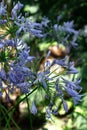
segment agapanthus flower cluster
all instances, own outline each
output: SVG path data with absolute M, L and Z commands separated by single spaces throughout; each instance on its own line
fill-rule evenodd
M 55 24 L 53 27 L 53 32 L 55 37 L 57 41 L 64 44 L 65 45 L 71 45 L 72 47 L 76 47 L 78 44 L 76 42 L 78 35 L 78 31 L 73 28 L 74 25 L 72 24 L 75 22 L 71 21 L 69 22 L 64 22 L 64 24 L 62 25 Z
M 55 59 L 51 64 L 47 59 L 44 65 L 43 64 L 44 68 L 43 70 L 33 70 L 32 66 L 32 62 L 34 65 L 34 60 L 38 57 L 32 56 L 30 54 L 30 50 L 31 48 L 23 41 L 21 37 L 26 33 L 29 33 L 29 35 L 35 36 L 39 38 L 42 38 L 47 36 L 48 35 L 54 38 L 56 37 L 56 40 L 60 43 L 66 45 L 71 45 L 75 47 L 77 46 L 76 40 L 77 40 L 78 31 L 74 30 L 73 25 L 73 21 L 69 22 L 64 22 L 64 24 L 62 25 L 58 25 L 56 24 L 51 27 L 51 32 L 48 25 L 50 21 L 46 18 L 45 17 L 41 23 L 37 23 L 32 21 L 28 18 L 27 18 L 20 13 L 23 6 L 24 5 L 19 2 L 13 6 L 10 17 L 7 12 L 7 7 L 4 2 L 4 0 L 0 3 L 0 28 L 1 26 L 0 33 L 0 63 L 0 97 L 2 97 L 6 87 L 10 92 L 14 91 L 15 88 L 19 88 L 22 94 L 29 94 L 37 85 L 38 90 L 40 86 L 44 90 L 45 94 L 44 98 L 49 101 L 49 103 L 47 107 L 46 106 L 47 117 L 50 118 L 52 114 L 56 114 L 58 111 L 58 106 L 56 106 L 57 107 L 53 109 L 54 104 L 55 105 L 55 100 L 56 98 L 60 98 L 63 104 L 64 108 L 66 112 L 68 111 L 68 107 L 66 102 L 64 98 L 64 94 L 65 92 L 72 97 L 73 100 L 75 104 L 79 102 L 81 98 L 81 95 L 79 94 L 81 90 L 80 84 L 80 80 L 78 78 L 76 81 L 72 81 L 66 76 L 72 74 L 74 75 L 78 73 L 77 69 L 74 66 L 74 62 L 71 62 L 67 61 L 66 57 L 63 59 Z M 35 105 L 35 102 L 33 100 L 31 108 L 31 113 L 35 114 L 37 113 L 37 109 Z M 63 70 L 55 75 L 54 72 L 58 69 L 62 69 Z M 53 65 L 57 65 L 57 68 L 53 70 L 53 73 L 51 69 Z M 49 28 L 49 32 L 44 32 L 44 28 Z M 46 60 L 49 55 L 51 54 L 49 52 L 46 58 Z M 1 30 L 5 29 L 4 33 L 2 33 L 3 31 Z

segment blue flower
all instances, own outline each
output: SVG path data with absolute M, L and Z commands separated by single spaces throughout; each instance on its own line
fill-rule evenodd
M 31 111 L 31 113 L 35 115 L 36 113 L 37 115 L 37 110 L 36 106 L 34 102 L 32 102 Z
M 48 27 L 48 23 L 51 21 L 46 17 L 45 16 L 42 20 L 41 25 L 42 23 L 42 26 Z
M 65 82 L 67 87 L 69 87 L 73 89 L 76 89 L 81 90 L 82 89 L 80 85 L 79 85 L 81 81 L 80 79 L 77 79 L 75 82 L 67 80 L 68 79 L 62 78 L 64 82 Z
M 83 95 L 79 95 L 79 93 L 77 96 L 73 97 L 72 98 L 75 105 L 78 104 L 79 100 L 80 102 Z
M 29 17 L 28 19 L 27 17 L 26 20 L 24 16 L 20 16 L 20 18 L 19 16 L 15 22 L 14 22 L 18 27 L 18 29 L 16 33 L 17 37 L 21 32 L 27 33 L 25 32 L 29 32 L 29 34 L 35 36 L 40 37 L 38 38 L 44 37 L 47 35 L 43 33 L 43 28 L 41 23 L 38 23 L 30 21 Z
M 68 112 L 68 106 L 65 100 L 63 99 L 62 98 L 63 106 L 65 111 Z
M 74 66 L 74 62 L 70 62 L 68 65 L 68 73 L 75 74 L 79 73 L 78 72 L 78 71 Z
M 55 63 L 59 65 L 64 67 L 65 69 L 67 66 L 67 57 L 63 58 L 65 59 L 55 60 Z
M 77 74 L 78 72 L 78 71 L 74 66 L 74 62 L 69 62 L 68 59 L 67 55 L 64 59 L 56 60 L 55 59 L 55 63 L 63 67 L 65 68 L 63 69 L 65 69 L 67 74 Z
M 7 20 L 0 19 L 0 24 L 5 25 L 7 22 Z
M 64 22 L 64 25 L 63 23 L 64 28 L 67 32 L 72 33 L 74 31 L 73 26 L 74 26 L 73 23 L 75 22 L 71 21 L 69 22 Z
M 81 80 L 77 80 L 76 82 L 69 81 L 63 78 L 62 78 L 65 83 L 65 87 L 64 85 L 65 90 L 72 98 L 75 104 L 78 103 L 81 99 L 82 95 L 79 94 L 79 93 L 82 89 L 79 85 L 80 81 Z M 80 91 L 78 92 L 79 89 Z
M 0 16 L 5 16 L 6 14 L 6 10 L 7 6 L 4 6 L 4 0 L 2 0 L 2 2 L 0 4 Z
M 3 94 L 3 90 L 4 88 L 2 84 L 2 80 L 3 81 L 0 77 L 0 98 L 1 98 Z
M 43 33 L 43 28 L 41 23 L 30 22 L 29 26 L 27 26 L 29 30 L 29 32 L 35 36 L 37 36 L 39 38 L 46 37 L 46 35 L 47 34 Z
M 5 41 L 5 45 L 13 47 L 16 47 L 17 45 L 16 40 L 15 42 L 12 38 L 12 40 L 7 40 Z
M 59 107 L 55 108 L 52 112 L 53 115 L 57 115 L 58 113 L 58 108 Z
M 20 52 L 22 53 L 20 53 L 18 58 L 21 64 L 26 64 L 28 62 L 32 62 L 33 61 L 35 57 L 33 56 L 29 56 L 30 49 L 31 48 L 27 47 L 25 49 Z
M 36 76 L 37 76 L 36 81 L 35 79 L 34 84 L 39 83 L 41 83 L 46 90 L 48 86 L 47 85 L 47 81 L 51 81 L 53 79 L 49 77 L 50 71 L 48 69 L 47 71 L 39 72 L 38 72 Z
M 46 36 L 42 34 L 42 31 L 37 29 L 31 28 L 30 30 L 31 34 L 32 34 L 40 38 L 44 36 Z
M 43 84 L 42 85 L 45 87 L 43 88 L 47 88 L 46 78 L 44 72 L 40 72 L 38 73 L 37 74 L 37 78 L 34 82 L 35 84 L 39 82 Z
M 0 39 L 0 48 L 1 50 L 4 46 L 4 41 L 3 43 Z
M 19 13 L 23 6 L 23 4 L 21 4 L 18 0 L 18 3 L 13 7 L 15 8 L 13 8 L 11 13 L 13 18 L 14 18 L 18 15 L 16 14 Z
M 78 45 L 76 42 L 72 41 L 70 42 L 73 47 L 76 48 Z
M 4 70 L 4 69 L 3 67 L 0 71 L 0 78 L 4 80 L 6 80 L 6 74 Z
M 77 94 L 76 90 L 73 89 L 68 87 L 65 87 L 65 89 L 69 95 L 72 95 L 70 96 L 74 97 L 78 96 L 78 92 Z
M 78 44 L 77 45 L 76 41 L 78 37 L 79 32 L 73 28 L 73 21 L 69 22 L 64 22 L 64 24 L 62 25 L 54 24 L 53 27 L 53 33 L 54 39 L 55 37 L 59 44 L 60 43 L 61 43 L 66 46 L 67 45 L 72 45 L 72 47 L 76 47 Z
M 59 86 L 59 79 L 57 79 L 56 81 L 56 85 L 55 88 L 56 86 L 57 97 L 58 95 L 61 99 L 64 95 L 62 90 Z
M 1 98 L 3 94 L 2 93 L 1 91 L 0 93 L 0 98 Z
M 14 85 L 24 82 L 27 76 L 28 76 L 26 72 L 23 71 L 22 67 L 18 65 L 19 66 L 15 65 L 15 67 L 11 68 L 13 69 L 9 71 L 8 74 L 10 82 L 14 84 Z
M 7 74 L 8 76 L 8 80 L 11 82 L 9 83 L 16 87 L 20 88 L 20 90 L 21 92 L 27 94 L 25 93 L 29 93 L 31 84 L 30 82 L 29 84 L 29 80 L 31 82 L 33 79 L 33 75 L 30 69 L 24 66 L 20 66 L 19 64 L 13 64 L 13 66 L 11 66 L 11 70 L 9 70 Z
M 30 85 L 32 85 L 27 82 L 22 82 L 24 83 L 19 83 L 16 85 L 20 90 L 21 92 L 25 94 L 29 93 L 30 89 Z
M 1 91 L 3 88 L 2 84 L 2 80 L 0 78 L 0 87 Z
M 48 108 L 46 110 L 46 116 L 49 120 L 50 117 L 51 120 L 52 110 Z
M 58 22 L 62 19 L 62 15 L 59 15 L 57 18 Z
M 20 15 L 20 16 L 17 17 L 16 21 L 13 22 L 18 26 L 18 31 L 17 29 L 16 33 L 17 38 L 21 32 L 27 33 L 25 32 L 27 32 L 28 22 L 25 18 L 25 17 Z

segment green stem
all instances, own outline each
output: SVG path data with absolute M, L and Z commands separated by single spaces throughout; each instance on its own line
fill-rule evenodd
M 8 120 L 8 117 L 6 116 L 8 116 L 5 110 L 5 108 L 3 111 L 4 106 L 0 105 L 1 107 L 1 111 L 3 115 L 6 122 L 7 124 Z M 9 130 L 11 130 L 11 128 L 10 124 L 6 125 L 8 126 Z M 1 126 L 0 128 L 1 130 Z
M 29 102 L 27 97 L 26 99 L 28 107 L 29 120 L 30 128 L 30 130 L 33 130 L 32 123 L 32 119 L 30 111 Z
M 7 122 L 6 121 L 5 129 L 6 127 L 7 129 L 8 123 L 9 125 L 11 120 L 17 129 L 18 130 L 20 130 L 20 128 L 17 124 L 12 117 L 13 114 L 12 112 L 12 115 L 9 115 L 9 118 Z
M 36 91 L 38 87 L 34 87 L 36 88 L 31 91 L 31 92 L 21 99 L 19 99 L 15 105 L 8 111 L 8 113 L 11 112 L 15 107 L 16 109 L 16 106 L 26 99 L 26 98 L 30 95 L 35 91 Z
M 9 124 L 10 124 L 10 122 L 11 120 L 17 129 L 18 130 L 20 130 L 19 126 L 17 124 L 13 119 L 13 117 L 12 119 L 13 112 L 12 115 L 9 115 L 8 111 L 6 110 L 4 106 L 1 106 L 5 112 L 6 113 L 5 117 L 7 114 L 8 118 L 6 121 L 6 123 L 5 127 L 6 129 L 8 125 L 10 128 L 10 130 L 11 130 L 11 128 Z M 13 111 L 14 113 L 14 108 Z
M 11 111 L 14 111 L 18 104 L 25 100 L 25 99 L 35 91 L 36 91 L 38 87 L 34 87 L 36 88 L 34 89 L 28 94 L 23 98 L 22 99 L 17 101 L 17 102 L 11 109 L 7 111 L 8 115 Z M 5 118 L 3 117 L 2 117 L 1 121 Z M 10 117 L 10 119 L 11 119 L 11 118 Z

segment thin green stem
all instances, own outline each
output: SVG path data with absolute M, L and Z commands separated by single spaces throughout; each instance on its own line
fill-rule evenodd
M 5 127 L 9 126 L 7 125 L 11 123 L 9 122 L 12 121 L 12 122 L 15 126 L 17 129 L 18 130 L 20 130 L 20 128 L 14 120 L 12 116 L 13 116 L 14 112 L 10 115 L 8 115 L 9 117 L 8 121 L 6 123 Z
M 26 99 L 26 98 L 30 95 L 35 91 L 36 91 L 38 87 L 34 87 L 36 88 L 31 91 L 31 92 L 21 99 L 19 99 L 15 105 L 8 111 L 8 113 L 11 112 L 15 107 L 16 109 L 16 106 Z
M 28 107 L 28 111 L 29 117 L 28 115 L 29 118 L 30 130 L 33 130 L 32 123 L 32 119 L 30 111 L 29 102 L 27 97 L 26 99 Z
M 18 130 L 20 130 L 19 126 L 17 124 L 12 117 L 13 114 L 12 112 L 12 115 L 9 115 L 8 111 L 6 110 L 4 106 L 2 106 L 2 107 L 6 114 L 5 117 L 7 114 L 8 118 L 6 121 L 6 123 L 5 127 L 6 129 L 8 125 L 10 128 L 10 130 L 11 130 L 11 128 L 9 124 L 10 124 L 10 122 L 11 120 L 17 129 Z M 13 110 L 13 112 L 14 112 L 14 111 Z
M 34 89 L 28 94 L 23 98 L 17 101 L 17 102 L 11 109 L 7 111 L 8 115 L 11 111 L 14 111 L 18 104 L 25 100 L 25 99 L 35 91 L 36 91 L 38 87 L 34 87 L 36 88 Z M 5 118 L 3 117 L 2 117 L 1 121 Z
M 3 111 L 4 106 L 0 105 L 1 107 L 1 111 L 3 115 L 6 122 L 7 124 L 8 120 L 8 116 L 5 110 L 5 108 Z M 10 130 L 11 130 L 10 122 L 7 126 L 9 129 Z M 0 128 L 1 128 L 1 127 L 0 126 Z

